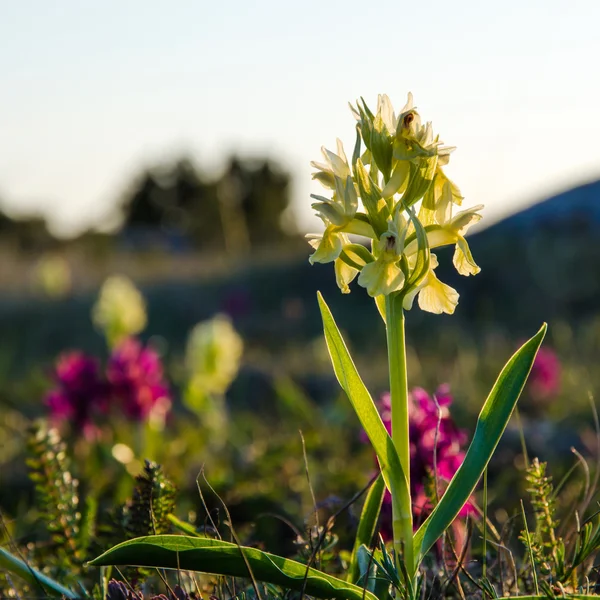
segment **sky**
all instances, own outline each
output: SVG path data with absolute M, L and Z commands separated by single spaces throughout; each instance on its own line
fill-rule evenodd
M 220 169 L 230 154 L 273 157 L 293 176 L 293 204 L 302 229 L 320 229 L 311 214 L 309 193 L 319 191 L 310 177 L 310 160 L 319 160 L 321 145 L 334 149 L 339 136 L 350 152 L 354 141 L 354 122 L 347 105 L 361 96 L 373 107 L 379 93 L 387 93 L 399 110 L 411 90 L 423 121 L 431 120 L 445 144 L 458 146 L 447 171 L 462 190 L 466 206 L 483 203 L 488 223 L 558 191 L 600 177 L 600 79 L 598 75 L 600 6 L 599 0 L 505 0 L 495 3 L 472 0 L 359 2 L 258 0 L 248 1 L 70 0 L 0 0 L 0 207 L 15 214 L 43 210 L 56 231 L 67 234 L 92 224 L 107 223 L 115 203 L 142 169 L 179 156 L 192 156 L 203 170 Z

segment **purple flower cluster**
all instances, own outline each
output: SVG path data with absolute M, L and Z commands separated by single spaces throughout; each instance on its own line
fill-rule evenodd
M 76 430 L 81 431 L 87 437 L 93 437 L 95 432 L 94 421 L 98 414 L 105 413 L 108 406 L 108 397 L 106 384 L 101 375 L 99 363 L 95 358 L 86 356 L 81 351 L 74 351 L 62 355 L 57 362 L 54 376 L 56 387 L 45 397 L 45 402 L 49 409 L 52 419 L 58 421 L 69 421 Z
M 159 412 L 162 417 L 167 413 L 171 405 L 169 389 L 165 381 L 160 357 L 153 349 L 144 346 L 136 339 L 130 338 L 124 340 L 115 347 L 109 358 L 105 374 L 101 372 L 99 361 L 79 351 L 70 352 L 59 357 L 54 375 L 56 387 L 46 395 L 45 402 L 49 409 L 51 420 L 58 422 L 69 422 L 75 431 L 80 431 L 89 439 L 96 430 L 95 422 L 111 409 L 117 409 L 130 419 L 136 421 L 145 421 L 154 413 Z
M 170 404 L 168 387 L 165 382 L 162 364 L 160 358 L 156 352 L 150 348 L 144 347 L 137 339 L 129 338 L 121 342 L 115 349 L 109 359 L 106 372 L 109 385 L 112 395 L 127 417 L 136 421 L 142 421 L 148 419 L 153 410 L 168 411 Z
M 409 418 L 411 494 L 413 501 L 413 515 L 416 527 L 424 520 L 433 508 L 428 491 L 437 484 L 438 494 L 442 495 L 447 484 L 463 461 L 465 454 L 463 447 L 467 441 L 467 434 L 457 427 L 450 414 L 449 408 L 453 400 L 448 385 L 442 385 L 438 389 L 432 398 L 423 388 L 414 388 L 409 395 Z M 391 498 L 386 491 L 382 513 L 381 534 L 388 539 L 391 535 Z M 387 393 L 380 398 L 380 410 L 383 422 L 391 435 L 391 396 Z M 467 503 L 458 515 L 463 517 L 474 512 L 473 504 Z
M 555 352 L 549 348 L 541 347 L 538 352 L 531 371 L 528 382 L 528 388 L 531 395 L 535 400 L 541 401 L 550 399 L 557 395 L 560 390 L 561 370 L 560 360 Z

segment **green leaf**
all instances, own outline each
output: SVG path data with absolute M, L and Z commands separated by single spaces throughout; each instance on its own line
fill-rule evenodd
M 418 248 L 416 261 L 410 276 L 407 280 L 404 291 L 405 294 L 409 292 L 411 288 L 418 286 L 423 280 L 429 271 L 430 267 L 430 251 L 428 237 L 423 227 L 418 218 L 416 218 L 412 207 L 407 207 L 406 209 L 413 225 L 415 229 L 415 234 Z
M 356 139 L 352 157 L 352 165 L 354 166 L 356 162 L 359 158 L 361 153 L 361 128 L 357 123 L 356 128 Z
M 384 178 L 385 183 L 390 179 L 392 170 L 393 148 L 393 137 L 388 133 L 382 118 L 379 114 L 374 118 L 370 139 L 372 156 Z
M 374 261 L 373 255 L 363 246 L 359 244 L 350 243 L 343 246 L 340 257 L 344 262 L 355 269 L 360 270 L 367 264 Z
M 372 445 L 378 459 L 384 481 L 391 494 L 394 509 L 399 518 L 411 519 L 410 513 L 405 514 L 404 506 L 410 508 L 411 504 L 408 483 L 392 440 L 388 434 L 375 405 L 353 362 L 351 357 L 332 315 L 320 292 L 318 292 L 318 299 L 322 317 L 326 342 L 336 377 L 342 388 L 346 393 Z
M 351 558 L 347 579 L 352 583 L 357 583 L 360 577 L 359 550 L 362 545 L 370 547 L 376 528 L 385 491 L 385 483 L 381 475 L 380 475 L 370 488 L 362 510 Z
M 168 521 L 177 529 L 187 534 L 197 537 L 206 537 L 204 533 L 198 532 L 194 526 L 186 522 L 181 520 L 171 513 L 167 515 Z
M 5 570 L 21 578 L 30 586 L 32 593 L 39 590 L 52 596 L 63 596 L 69 599 L 77 599 L 81 595 L 74 593 L 32 567 L 28 564 L 4 549 L 0 547 L 0 570 Z
M 264 552 L 255 548 L 244 547 L 224 541 L 177 535 L 163 535 L 137 538 L 117 545 L 89 563 L 93 566 L 128 565 L 197 571 L 218 575 L 238 577 L 253 577 L 258 581 L 275 584 L 298 591 L 304 591 L 307 595 L 322 598 L 332 598 L 356 600 L 377 600 L 374 595 L 357 586 L 292 560 Z
M 522 346 L 505 365 L 485 402 L 478 419 L 475 433 L 463 462 L 455 474 L 440 501 L 431 514 L 415 534 L 415 546 L 418 550 L 415 560 L 418 565 L 427 552 L 451 524 L 474 490 L 496 447 L 506 427 L 526 381 L 548 326 L 544 323 L 539 332 Z
M 411 165 L 411 171 L 409 183 L 405 192 L 402 197 L 402 201 L 405 206 L 411 206 L 421 199 L 427 192 L 434 178 L 438 159 L 437 155 L 431 157 L 420 159 L 418 166 Z
M 382 195 L 381 191 L 366 170 L 362 161 L 358 159 L 354 166 L 355 177 L 363 204 L 369 216 L 369 219 L 375 233 L 377 240 L 387 229 L 387 220 L 389 216 L 389 212 L 387 204 Z

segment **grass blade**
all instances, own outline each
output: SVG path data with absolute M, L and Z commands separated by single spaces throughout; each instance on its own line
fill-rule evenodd
M 515 353 L 504 367 L 486 400 L 479 416 L 474 436 L 462 464 L 455 474 L 440 501 L 431 514 L 415 534 L 416 560 L 417 566 L 428 551 L 450 525 L 473 492 L 499 441 L 506 427 L 529 374 L 539 348 L 545 335 L 547 327 L 545 323 L 536 335 L 529 340 Z
M 75 599 L 81 596 L 71 591 L 30 566 L 25 562 L 4 549 L 0 547 L 0 569 L 5 570 L 18 576 L 26 582 L 31 587 L 32 591 L 40 588 L 49 595 L 54 596 L 64 597 L 68 599 Z
M 375 481 L 371 487 L 366 498 L 361 515 L 353 549 L 347 579 L 350 583 L 357 583 L 360 577 L 360 570 L 358 556 L 360 547 L 363 545 L 370 547 L 374 536 L 383 500 L 385 489 L 385 484 L 381 474 Z
M 255 548 L 244 547 L 231 543 L 213 539 L 176 535 L 161 535 L 137 538 L 117 545 L 89 563 L 93 566 L 126 565 L 197 571 L 218 575 L 237 577 L 249 577 L 249 567 L 257 581 L 275 584 L 319 598 L 331 598 L 355 600 L 377 600 L 375 596 L 362 588 L 292 560 L 264 552 Z

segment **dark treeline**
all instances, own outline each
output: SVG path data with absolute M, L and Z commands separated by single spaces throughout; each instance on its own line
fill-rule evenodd
M 283 241 L 294 234 L 290 218 L 285 225 L 283 215 L 290 205 L 290 176 L 271 161 L 265 159 L 247 160 L 231 157 L 222 175 L 210 177 L 201 172 L 191 160 L 186 158 L 145 170 L 135 179 L 116 204 L 119 226 L 108 234 L 90 230 L 71 240 L 59 239 L 53 236 L 43 216 L 14 218 L 0 212 L 0 241 L 24 253 L 44 251 L 79 241 L 99 239 L 132 249 L 140 249 L 160 247 L 174 249 L 208 249 L 245 252 L 256 246 Z

